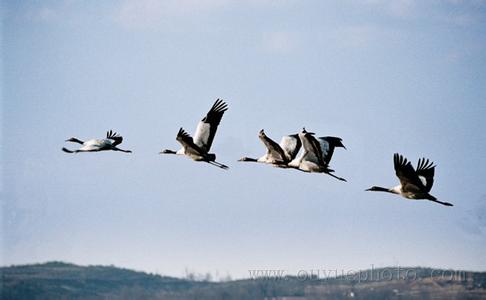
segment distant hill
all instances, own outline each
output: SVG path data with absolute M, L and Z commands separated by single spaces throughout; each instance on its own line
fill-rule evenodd
M 4 300 L 25 299 L 161 299 L 187 300 L 191 299 L 206 300 L 230 299 L 239 300 L 303 300 L 326 299 L 486 299 L 486 272 L 472 272 L 445 270 L 435 270 L 424 268 L 386 268 L 363 271 L 359 273 L 347 274 L 314 272 L 295 276 L 278 276 L 258 271 L 254 272 L 251 279 L 222 282 L 199 281 L 154 275 L 110 266 L 81 266 L 60 262 L 48 262 L 50 263 L 4 267 L 0 268 L 0 298 Z

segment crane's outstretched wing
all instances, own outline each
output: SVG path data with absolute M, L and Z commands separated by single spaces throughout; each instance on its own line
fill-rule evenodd
M 227 104 L 221 99 L 217 99 L 205 117 L 198 123 L 194 137 L 194 143 L 197 145 L 207 153 L 210 149 L 215 135 L 224 113 L 228 108 Z
M 108 132 L 107 130 L 106 138 L 109 139 L 113 140 L 112 146 L 116 146 L 122 143 L 123 139 L 123 137 L 116 133 L 111 130 L 109 130 Z
M 314 136 L 314 134 L 309 132 L 303 132 L 299 134 L 299 138 L 300 138 L 303 146 L 305 155 L 304 158 L 306 160 L 311 161 L 321 166 L 327 166 L 323 160 L 322 149 L 320 144 Z
M 280 146 L 279 144 L 278 144 L 266 135 L 263 129 L 259 132 L 259 137 L 267 149 L 267 156 L 269 156 L 274 160 L 283 163 L 287 161 L 284 151 Z
M 425 190 L 425 186 L 419 178 L 412 165 L 408 160 L 401 155 L 395 152 L 394 157 L 394 166 L 396 173 L 396 175 L 399 179 L 402 186 L 402 191 L 419 192 Z
M 435 167 L 432 162 L 427 159 L 423 158 L 418 161 L 416 173 L 424 186 L 425 186 L 425 191 L 430 192 L 434 182 L 434 179 L 433 179 L 435 171 Z
M 297 155 L 299 151 L 302 146 L 302 142 L 301 142 L 299 137 L 297 133 L 292 135 L 284 136 L 281 140 L 279 145 L 280 147 L 284 152 L 289 162 L 293 160 Z
M 181 127 L 177 135 L 176 140 L 182 145 L 186 152 L 192 152 L 195 154 L 204 155 L 206 152 L 199 147 L 199 146 L 195 144 L 192 137 Z
M 330 162 L 335 149 L 336 145 L 342 145 L 342 139 L 338 137 L 326 136 L 324 137 L 320 137 L 317 139 L 321 147 L 321 151 L 323 156 L 324 163 L 325 162 L 328 166 Z

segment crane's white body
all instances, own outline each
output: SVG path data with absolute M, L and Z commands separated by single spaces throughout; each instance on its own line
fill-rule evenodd
M 66 148 L 62 148 L 63 151 L 67 153 L 93 152 L 104 151 L 112 150 L 113 151 L 119 151 L 127 153 L 131 153 L 131 150 L 124 150 L 116 147 L 123 142 L 123 137 L 119 135 L 111 130 L 109 130 L 106 135 L 106 138 L 102 139 L 91 139 L 86 141 L 82 141 L 78 139 L 73 137 L 65 141 L 70 142 L 81 144 L 80 148 L 76 150 L 70 150 Z
M 79 150 L 86 151 L 94 151 L 98 150 L 98 151 L 107 147 L 110 147 L 113 143 L 113 141 L 108 139 L 90 139 L 92 140 L 85 141 L 79 149 Z

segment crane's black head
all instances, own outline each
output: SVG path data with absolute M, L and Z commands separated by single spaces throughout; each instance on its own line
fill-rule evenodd
M 345 149 L 346 149 L 346 148 L 342 142 L 342 140 L 340 139 L 336 142 L 335 146 L 337 147 L 341 147 Z
M 308 134 L 306 133 L 313 135 L 315 134 L 312 132 L 310 132 L 306 131 L 305 127 L 304 126 L 301 132 L 303 134 Z
M 259 136 L 265 136 L 264 128 L 263 130 L 262 128 L 259 132 Z

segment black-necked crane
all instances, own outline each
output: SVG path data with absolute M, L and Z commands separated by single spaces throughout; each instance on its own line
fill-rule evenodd
M 285 136 L 281 139 L 280 143 L 278 144 L 266 135 L 263 129 L 259 133 L 259 138 L 263 143 L 268 151 L 263 156 L 259 158 L 254 158 L 244 157 L 238 160 L 240 161 L 249 162 L 254 162 L 270 164 L 275 166 L 284 168 L 288 166 L 286 165 L 295 158 L 299 151 L 301 147 L 301 142 L 297 134 Z
M 177 151 L 169 150 L 167 149 L 160 152 L 160 154 L 173 154 L 186 156 L 196 161 L 202 161 L 224 169 L 228 169 L 228 166 L 215 161 L 217 156 L 213 153 L 209 153 L 215 135 L 224 113 L 228 108 L 227 104 L 222 99 L 217 99 L 205 117 L 198 123 L 194 137 L 192 137 L 181 127 L 177 135 L 176 139 L 183 147 Z
M 296 158 L 289 163 L 287 167 L 295 168 L 305 172 L 309 172 L 324 173 L 330 175 L 330 176 L 342 181 L 346 181 L 346 179 L 336 176 L 331 173 L 335 171 L 329 168 L 329 164 L 336 147 L 341 147 L 346 149 L 342 142 L 342 139 L 338 137 L 333 137 L 329 136 L 316 138 L 312 132 L 307 132 L 304 128 L 298 135 L 302 144 L 303 152 Z
M 108 130 L 106 136 L 106 138 L 102 139 L 93 139 L 86 141 L 82 141 L 74 137 L 71 138 L 65 141 L 68 142 L 72 142 L 77 143 L 83 145 L 79 149 L 75 150 L 70 150 L 63 147 L 62 150 L 67 153 L 93 152 L 106 151 L 110 150 L 113 151 L 119 151 L 127 153 L 133 152 L 129 150 L 124 150 L 116 147 L 123 142 L 123 137 L 119 135 L 111 130 Z
M 439 201 L 433 196 L 429 194 L 430 191 L 433 185 L 434 179 L 435 167 L 429 159 L 421 158 L 418 162 L 417 169 L 415 170 L 410 162 L 400 154 L 396 153 L 394 155 L 394 167 L 396 174 L 400 181 L 400 185 L 390 188 L 386 188 L 374 186 L 365 191 L 375 191 L 386 192 L 400 195 L 407 199 L 416 200 L 428 200 L 447 206 L 454 206 L 451 203 Z

